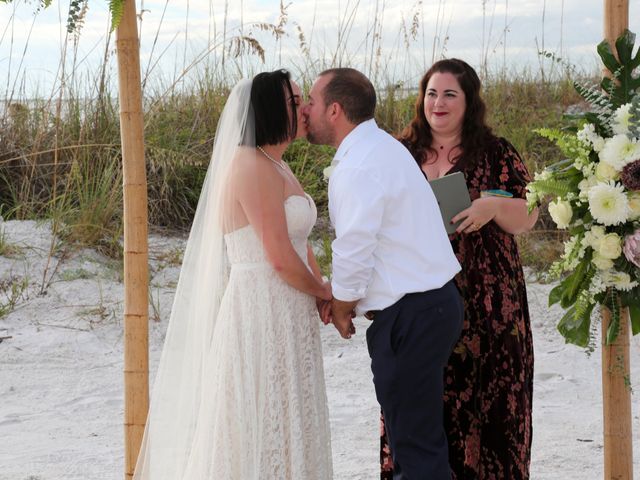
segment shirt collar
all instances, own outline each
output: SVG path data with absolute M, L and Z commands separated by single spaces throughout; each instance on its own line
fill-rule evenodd
M 362 139 L 378 128 L 374 118 L 372 118 L 357 125 L 341 142 L 337 150 L 332 163 L 335 164 L 344 159 L 347 155 L 350 149 Z

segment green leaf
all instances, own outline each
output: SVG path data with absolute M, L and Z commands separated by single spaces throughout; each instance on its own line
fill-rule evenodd
M 616 48 L 621 65 L 626 65 L 630 63 L 632 59 L 632 53 L 636 38 L 635 34 L 627 29 L 616 39 L 615 44 Z
M 628 307 L 632 330 L 633 335 L 640 333 L 640 306 L 635 305 L 631 305 Z
M 600 84 L 602 89 L 610 94 L 614 91 L 616 87 L 613 81 L 610 77 L 604 77 L 601 82 Z
M 630 133 L 636 137 L 640 137 L 640 94 L 636 94 L 631 103 L 630 112 L 629 125 L 629 129 Z
M 636 69 L 636 68 L 640 66 L 640 47 L 636 52 L 635 56 L 632 59 L 629 65 L 629 66 L 632 71 Z
M 558 324 L 557 329 L 563 336 L 566 342 L 587 348 L 589 344 L 591 321 L 591 313 L 593 309 L 593 305 L 590 305 L 583 313 L 583 315 L 576 317 L 576 310 L 574 306 L 568 309 Z
M 611 287 L 607 291 L 603 304 L 605 307 L 609 309 L 611 313 L 611 318 L 610 323 L 607 329 L 605 343 L 608 345 L 615 341 L 620 331 L 620 320 L 621 316 L 620 307 L 620 299 L 616 289 Z
M 123 15 L 124 11 L 124 4 L 125 0 L 109 0 L 109 9 L 111 13 L 111 32 L 115 31 L 119 25 Z
M 548 305 L 549 307 L 561 301 L 563 294 L 564 296 L 565 285 L 561 282 L 560 284 L 553 288 L 549 293 Z
M 610 45 L 607 40 L 603 40 L 597 47 L 597 51 L 605 67 L 611 72 L 615 72 L 621 66 L 618 62 L 613 53 Z
M 629 306 L 634 305 L 640 309 L 640 286 L 637 286 L 632 289 L 627 291 L 619 292 L 622 307 L 623 306 Z M 633 271 L 628 271 L 631 275 L 633 275 Z
M 620 329 L 620 309 L 614 309 L 615 313 L 612 312 L 611 321 L 607 329 L 606 338 L 606 344 L 609 345 L 615 341 L 618 336 Z
M 592 275 L 589 271 L 588 261 L 581 261 L 577 266 L 573 273 L 568 276 L 563 280 L 564 288 L 563 294 L 560 303 L 563 308 L 566 308 L 574 304 L 580 291 L 585 283 L 590 282 Z

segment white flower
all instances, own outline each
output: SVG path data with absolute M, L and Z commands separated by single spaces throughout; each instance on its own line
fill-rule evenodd
M 335 168 L 335 165 L 332 164 L 327 167 L 323 169 L 323 173 L 324 179 L 325 181 L 329 181 L 329 179 Z
M 588 123 L 583 126 L 583 127 L 577 134 L 578 139 L 585 145 L 593 148 L 595 152 L 600 152 L 604 145 L 604 139 L 595 133 L 595 125 Z
M 534 180 L 536 181 L 543 180 L 547 180 L 551 178 L 552 174 L 550 170 L 546 169 L 545 169 L 541 172 L 535 172 L 534 175 Z
M 629 213 L 629 220 L 634 221 L 640 219 L 640 192 L 631 192 L 628 197 L 629 207 L 630 212 Z
M 585 123 L 582 128 L 582 129 L 577 132 L 576 136 L 580 141 L 588 146 L 591 144 L 590 140 L 590 136 L 595 133 L 595 129 L 594 125 L 589 123 Z
M 562 200 L 559 198 L 554 202 L 550 202 L 548 206 L 548 210 L 550 215 L 552 219 L 556 224 L 559 229 L 566 229 L 569 225 L 571 221 L 573 214 L 572 208 L 570 203 Z
M 595 171 L 595 175 L 598 180 L 604 181 L 615 180 L 619 179 L 620 175 L 618 171 L 612 166 L 608 163 L 604 162 L 598 162 Z
M 590 189 L 588 195 L 589 209 L 594 219 L 600 223 L 608 226 L 621 224 L 628 220 L 629 212 L 629 203 L 627 197 L 624 192 L 624 187 L 616 183 L 600 183 Z
M 638 281 L 632 281 L 628 273 L 611 270 L 602 270 L 597 272 L 592 279 L 591 284 L 588 291 L 593 295 L 603 292 L 609 287 L 613 287 L 619 290 L 628 291 L 634 288 L 638 285 Z
M 605 139 L 601 137 L 596 135 L 594 139 L 593 140 L 593 150 L 598 153 L 600 153 L 603 149 L 605 145 Z
M 613 132 L 616 134 L 621 134 L 626 135 L 629 131 L 629 121 L 631 116 L 630 111 L 631 104 L 628 103 L 618 108 L 614 114 L 612 124 Z
M 581 170 L 583 174 L 584 177 L 587 178 L 595 175 L 596 167 L 596 163 L 592 162 L 587 159 Z
M 619 172 L 625 167 L 624 166 L 640 157 L 640 145 L 636 139 L 631 140 L 625 134 L 618 134 L 606 140 L 604 147 L 599 154 L 599 157 L 602 162 L 606 162 Z
M 583 172 L 583 174 L 586 168 L 588 172 L 588 168 L 591 162 L 589 161 L 588 157 L 584 156 L 578 156 L 574 159 L 573 166 L 575 168 Z
M 598 245 L 599 245 L 600 241 L 605 235 L 605 231 L 604 227 L 597 225 L 592 226 L 590 230 L 586 231 L 583 239 L 582 243 L 585 247 L 588 246 L 596 250 Z
M 589 288 L 589 292 L 593 296 L 606 290 L 607 286 L 604 281 L 603 276 L 607 271 L 598 271 L 593 277 L 590 284 Z
M 595 175 L 584 178 L 578 185 L 579 192 L 579 198 L 583 200 L 588 200 L 588 193 L 590 189 L 594 186 L 598 184 L 598 180 Z
M 567 271 L 575 269 L 578 265 L 580 261 L 584 256 L 585 248 L 581 241 L 579 236 L 576 235 L 571 237 L 570 239 L 564 242 L 564 252 L 561 257 L 563 261 L 561 271 Z
M 637 281 L 632 281 L 630 276 L 627 272 L 609 271 L 611 272 L 606 272 L 603 279 L 606 285 L 614 287 L 619 290 L 627 291 L 632 289 L 639 284 Z
M 610 259 L 602 257 L 598 252 L 594 252 L 592 259 L 592 263 L 600 270 L 608 270 L 614 267 L 613 261 Z
M 614 260 L 620 256 L 622 252 L 622 244 L 621 239 L 619 235 L 615 233 L 610 233 L 605 235 L 601 238 L 597 244 L 596 252 L 600 257 L 605 258 L 610 260 Z

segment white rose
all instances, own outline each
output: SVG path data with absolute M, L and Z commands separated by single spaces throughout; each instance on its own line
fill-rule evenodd
M 597 225 L 593 225 L 590 230 L 586 231 L 582 243 L 584 246 L 588 246 L 596 250 L 600 240 L 604 237 L 605 233 L 604 227 Z
M 552 219 L 556 224 L 559 229 L 566 229 L 569 225 L 573 215 L 571 204 L 558 198 L 556 202 L 550 202 L 548 206 L 548 210 L 550 215 Z
M 612 268 L 613 266 L 613 262 L 611 259 L 605 258 L 599 255 L 598 252 L 594 252 L 592 259 L 592 263 L 600 270 L 607 270 Z
M 615 233 L 610 233 L 605 235 L 599 240 L 598 245 L 596 250 L 599 256 L 606 259 L 613 260 L 617 258 L 621 255 L 622 251 L 622 247 L 621 240 L 620 236 Z
M 629 209 L 630 211 L 629 216 L 629 220 L 633 221 L 640 219 L 640 193 L 636 192 L 632 192 L 628 197 L 629 201 Z
M 598 179 L 603 181 L 616 180 L 619 178 L 619 172 L 612 166 L 608 163 L 604 162 L 598 162 L 596 167 L 595 174 Z

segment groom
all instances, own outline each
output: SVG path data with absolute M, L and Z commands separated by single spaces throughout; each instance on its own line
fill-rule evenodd
M 443 370 L 462 326 L 462 302 L 452 279 L 460 268 L 451 248 L 434 195 L 411 154 L 395 139 L 377 127 L 374 118 L 376 92 L 366 76 L 354 69 L 338 68 L 322 72 L 312 86 L 304 113 L 308 131 L 307 138 L 311 143 L 332 145 L 337 148 L 333 162 L 335 166 L 329 181 L 329 213 L 336 235 L 333 244 L 331 321 L 345 339 L 356 333 L 352 321 L 352 311 L 373 321 L 366 333 L 377 399 L 382 407 L 394 462 L 394 478 L 406 480 L 450 480 L 447 445 L 442 416 Z

